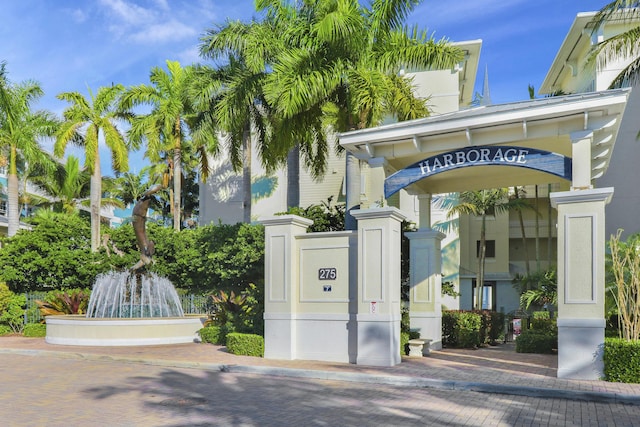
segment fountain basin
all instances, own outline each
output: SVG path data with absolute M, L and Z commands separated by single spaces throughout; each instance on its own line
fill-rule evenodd
M 136 346 L 190 343 L 200 341 L 197 331 L 203 327 L 206 316 L 202 315 L 186 315 L 182 317 L 132 318 L 89 318 L 79 315 L 46 316 L 46 336 L 45 341 L 50 344 L 80 346 Z

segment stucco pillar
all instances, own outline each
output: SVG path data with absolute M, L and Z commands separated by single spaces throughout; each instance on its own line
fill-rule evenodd
M 367 198 L 368 200 L 368 206 L 372 208 L 381 207 L 385 206 L 384 188 L 384 184 L 386 176 L 385 170 L 386 160 L 385 158 L 380 157 L 376 158 L 368 159 L 369 171 Z
M 571 189 L 576 190 L 593 188 L 591 182 L 591 178 L 592 166 L 591 162 L 592 158 L 591 150 L 591 146 L 593 139 L 593 132 L 589 131 L 582 132 L 575 132 L 571 133 L 572 151 L 572 182 Z
M 358 253 L 357 308 L 356 314 L 357 328 L 357 364 L 380 366 L 393 366 L 401 362 L 400 351 L 400 300 L 401 222 L 406 218 L 397 208 L 387 207 L 374 209 L 364 209 L 354 212 L 358 225 Z
M 296 337 L 295 328 L 296 306 L 298 299 L 298 291 L 299 263 L 296 236 L 304 234 L 313 221 L 294 215 L 286 215 L 264 219 L 260 221 L 265 227 L 265 274 L 264 319 L 265 358 L 292 360 L 296 358 Z
M 613 188 L 598 189 L 550 193 L 551 204 L 558 209 L 558 257 L 557 268 L 558 290 L 558 366 L 557 377 L 562 378 L 597 380 L 603 377 L 602 349 L 604 342 L 605 320 L 604 316 L 605 294 L 604 278 L 605 256 L 605 205 L 611 200 Z
M 442 314 L 441 291 L 442 278 L 441 273 L 441 241 L 446 237 L 443 233 L 430 229 L 420 229 L 416 232 L 404 233 L 410 241 L 410 289 L 409 302 L 410 329 L 419 331 L 420 338 L 431 339 L 430 349 L 437 350 L 442 349 Z
M 431 212 L 432 194 L 421 194 L 417 196 L 418 200 L 419 212 L 419 221 L 418 225 L 420 230 L 427 230 L 431 228 Z

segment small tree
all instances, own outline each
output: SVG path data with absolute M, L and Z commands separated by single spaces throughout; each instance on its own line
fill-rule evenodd
M 635 234 L 628 237 L 626 242 L 619 241 L 623 230 L 618 230 L 617 235 L 611 237 L 609 244 L 610 248 L 611 269 L 615 286 L 612 293 L 617 307 L 618 315 L 618 324 L 621 338 L 630 341 L 640 339 L 640 234 Z

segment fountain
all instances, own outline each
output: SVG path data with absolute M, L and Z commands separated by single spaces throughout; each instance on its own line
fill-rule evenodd
M 152 195 L 165 187 L 155 186 L 146 192 L 136 204 L 133 211 L 133 224 L 140 253 L 140 261 L 127 271 L 106 273 L 98 276 L 93 288 L 86 316 L 75 315 L 55 316 L 47 316 L 46 342 L 51 344 L 89 346 L 130 346 L 185 343 L 198 341 L 197 331 L 201 328 L 205 319 L 200 316 L 185 316 L 177 293 L 172 283 L 167 279 L 147 271 L 141 271 L 143 267 L 153 262 L 152 257 L 155 247 L 154 243 L 147 238 L 145 226 L 146 214 Z

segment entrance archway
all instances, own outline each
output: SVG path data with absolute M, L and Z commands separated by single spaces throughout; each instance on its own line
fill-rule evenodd
M 385 199 L 401 189 L 416 197 L 419 208 L 419 230 L 409 236 L 411 244 L 411 327 L 419 329 L 422 337 L 441 343 L 441 265 L 440 242 L 444 236 L 430 228 L 430 194 L 569 181 L 569 190 L 550 194 L 550 199 L 558 214 L 558 330 L 559 336 L 558 377 L 595 380 L 602 377 L 602 345 L 604 341 L 604 302 L 605 206 L 613 195 L 614 188 L 595 188 L 596 181 L 606 172 L 629 94 L 628 88 L 594 93 L 556 97 L 471 109 L 434 117 L 345 133 L 339 136 L 341 146 L 369 165 L 366 200 L 375 201 Z M 363 208 L 375 207 L 374 203 L 364 202 Z

